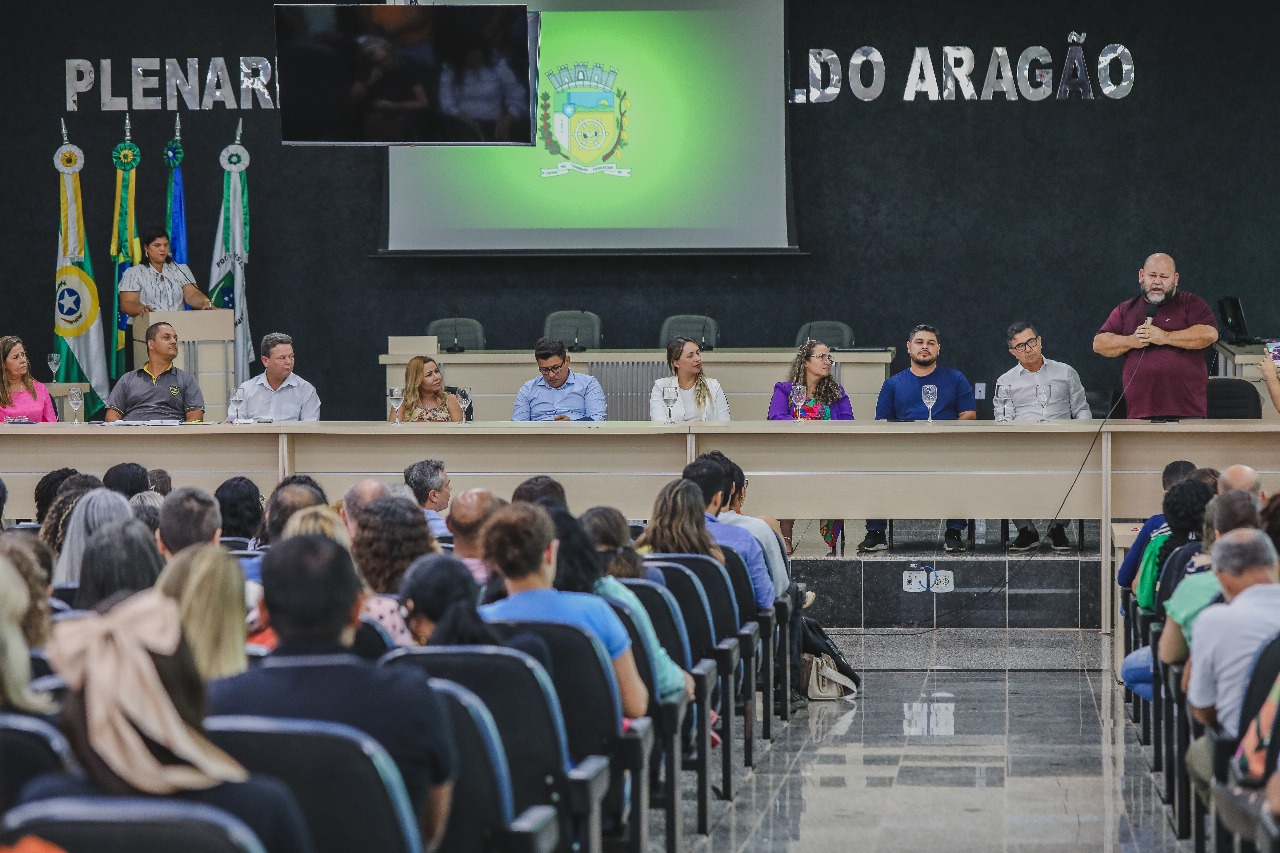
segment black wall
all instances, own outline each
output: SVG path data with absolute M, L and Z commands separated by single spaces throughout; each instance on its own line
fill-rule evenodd
M 991 381 L 1011 363 L 1001 335 L 1008 322 L 1024 317 L 1040 325 L 1050 355 L 1075 364 L 1089 388 L 1118 387 L 1119 365 L 1091 354 L 1091 337 L 1114 304 L 1136 292 L 1136 272 L 1149 252 L 1166 250 L 1177 259 L 1184 287 L 1207 297 L 1241 296 L 1255 334 L 1280 333 L 1280 315 L 1267 282 L 1280 230 L 1276 145 L 1280 116 L 1264 81 L 1271 34 L 1253 19 L 1254 5 L 1069 3 L 795 0 L 789 3 L 788 74 L 793 88 L 806 85 L 809 48 L 831 48 L 845 61 L 862 44 L 878 47 L 887 62 L 886 90 L 873 102 L 860 102 L 846 89 L 834 103 L 787 106 L 800 257 L 696 257 L 378 258 L 386 155 L 378 150 L 282 148 L 277 113 L 258 109 L 182 112 L 192 269 L 205 283 L 222 187 L 217 155 L 244 118 L 252 218 L 249 304 L 254 336 L 278 329 L 295 335 L 299 372 L 317 384 L 329 419 L 375 419 L 381 407 L 383 372 L 377 361 L 387 334 L 420 334 L 435 316 L 478 316 L 494 349 L 530 347 L 548 311 L 581 307 L 602 315 L 608 346 L 651 347 L 666 314 L 709 311 L 720 320 L 725 346 L 789 346 L 802 322 L 823 316 L 849 321 L 860 345 L 897 345 L 916 322 L 935 322 L 943 331 L 943 357 L 978 381 Z M 109 152 L 122 137 L 123 113 L 100 111 L 96 87 L 72 114 L 64 110 L 64 59 L 113 59 L 121 93 L 130 56 L 200 57 L 202 74 L 212 56 L 274 55 L 271 6 L 266 0 L 215 0 L 195 6 L 140 0 L 125 6 L 80 0 L 65 4 L 23 4 L 9 36 L 0 109 L 8 185 L 0 217 L 9 250 L 0 331 L 22 335 L 37 365 L 52 344 L 51 283 L 57 236 L 58 184 L 52 162 L 62 116 L 89 163 L 80 176 L 99 287 L 110 305 L 108 262 L 114 176 Z M 1084 52 L 1091 69 L 1104 44 L 1123 43 L 1134 53 L 1137 85 L 1127 98 L 1091 100 L 903 102 L 913 48 L 928 45 L 940 75 L 943 45 L 967 45 L 974 50 L 979 90 L 992 46 L 1006 46 L 1014 62 L 1025 47 L 1042 44 L 1053 54 L 1056 86 L 1072 30 L 1087 33 Z M 159 149 L 172 134 L 172 112 L 132 112 L 133 138 L 144 150 L 138 190 L 139 226 L 163 220 L 166 170 Z M 716 79 L 732 79 L 732 59 L 696 57 Z

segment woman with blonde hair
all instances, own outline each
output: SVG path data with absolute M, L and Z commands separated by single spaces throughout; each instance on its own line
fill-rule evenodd
M 413 356 L 406 365 L 404 387 L 404 399 L 399 409 L 392 409 L 388 419 L 403 422 L 459 422 L 463 420 L 463 411 L 456 396 L 445 391 L 443 376 L 440 366 L 435 359 L 424 356 Z
M 29 600 L 26 612 L 21 621 L 22 634 L 28 647 L 36 649 L 43 648 L 47 642 L 51 626 L 51 607 L 49 603 L 50 586 L 49 577 L 52 564 L 52 556 L 47 547 L 34 536 L 13 532 L 0 535 L 0 558 L 7 558 L 26 584 Z
M 47 698 L 33 694 L 29 688 L 31 677 L 29 650 L 24 638 L 22 624 L 30 605 L 30 597 L 26 583 L 17 570 L 6 557 L 0 556 L 0 711 L 12 711 L 38 714 L 53 712 L 54 706 Z
M 688 480 L 678 479 L 670 482 L 661 489 L 656 499 L 650 521 L 636 542 L 636 551 L 640 553 L 684 553 L 710 555 L 719 562 L 724 563 L 724 553 L 711 538 L 706 526 L 706 504 L 697 484 Z
M 156 581 L 156 589 L 178 602 L 183 633 L 202 679 L 206 682 L 238 674 L 246 670 L 245 581 L 238 562 L 226 549 L 214 544 L 200 544 L 186 548 L 172 559 Z
M 669 412 L 671 421 L 678 422 L 698 420 L 729 421 L 731 416 L 726 397 L 717 380 L 706 377 L 702 369 L 702 354 L 697 342 L 688 337 L 675 337 L 667 344 L 666 357 L 671 376 L 660 378 L 655 381 L 651 394 L 650 405 L 651 422 L 667 422 Z M 670 407 L 666 400 L 672 400 Z
M 282 538 L 285 539 L 304 534 L 314 534 L 324 536 L 337 542 L 350 550 L 351 542 L 347 529 L 338 513 L 328 506 L 319 505 L 301 509 L 292 515 L 286 524 Z

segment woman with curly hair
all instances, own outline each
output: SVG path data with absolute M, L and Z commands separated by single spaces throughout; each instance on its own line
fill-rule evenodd
M 390 497 L 373 500 L 361 515 L 351 550 L 353 558 L 363 578 L 374 594 L 365 599 L 363 614 L 373 618 L 389 631 L 397 645 L 414 646 L 414 641 L 400 613 L 400 603 L 396 596 L 405 571 L 413 561 L 424 554 L 438 552 L 439 547 L 431 533 L 421 509 L 406 499 Z
M 707 508 L 697 484 L 689 480 L 677 479 L 666 484 L 657 495 L 649 523 L 634 544 L 638 553 L 684 553 L 709 555 L 723 564 L 724 555 L 707 530 L 705 517 Z
M 8 559 L 25 583 L 27 588 L 29 602 L 26 612 L 21 619 L 20 626 L 26 645 L 30 648 L 39 649 L 44 647 L 50 635 L 51 619 L 51 608 L 49 602 L 50 582 L 53 560 L 48 548 L 38 539 L 28 534 L 11 532 L 0 535 L 0 559 Z

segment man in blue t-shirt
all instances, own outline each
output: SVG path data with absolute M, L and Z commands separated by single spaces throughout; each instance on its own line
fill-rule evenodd
M 939 365 L 940 337 L 938 330 L 931 325 L 921 324 L 912 329 L 908 337 L 906 349 L 910 362 L 908 369 L 892 376 L 882 384 L 877 401 L 876 420 L 927 420 L 932 413 L 932 420 L 976 420 L 976 407 L 973 387 L 960 371 Z M 866 536 L 857 548 L 859 552 L 881 551 L 888 548 L 886 533 L 887 521 L 883 519 L 869 519 L 866 524 Z M 947 519 L 943 545 L 946 553 L 965 551 L 961 532 L 966 526 L 965 519 Z M 925 388 L 932 388 L 935 400 L 931 412 L 924 399 Z

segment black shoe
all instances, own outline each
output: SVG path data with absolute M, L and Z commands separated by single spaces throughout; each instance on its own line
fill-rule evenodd
M 1072 547 L 1066 535 L 1065 530 L 1062 524 L 1050 526 L 1048 534 L 1051 546 L 1056 551 L 1069 551 Z
M 1024 527 L 1019 529 L 1017 537 L 1009 546 L 1009 551 L 1026 551 L 1034 549 L 1040 543 L 1040 538 L 1038 532 L 1032 527 Z M 1050 529 L 1050 536 L 1052 537 L 1054 527 Z
M 860 553 L 883 551 L 888 549 L 886 534 L 884 531 L 872 530 L 868 530 L 862 542 L 858 545 L 857 550 Z
M 966 549 L 961 534 L 961 530 L 948 528 L 945 533 L 943 544 L 944 552 L 949 553 L 964 552 Z

